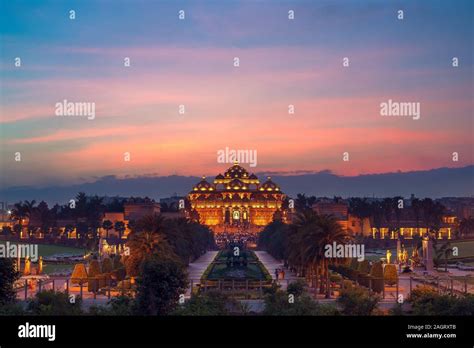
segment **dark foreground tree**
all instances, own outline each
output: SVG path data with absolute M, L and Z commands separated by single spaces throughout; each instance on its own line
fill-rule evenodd
M 219 291 L 210 291 L 201 293 L 194 296 L 184 304 L 177 307 L 177 309 L 172 313 L 173 315 L 192 316 L 217 316 L 235 314 L 242 314 L 243 309 L 240 303 L 236 300 Z
M 337 303 L 342 306 L 342 313 L 346 315 L 350 315 L 363 316 L 373 315 L 377 308 L 377 305 L 380 299 L 377 295 L 368 295 L 367 290 L 357 286 L 343 290 L 340 297 L 337 299 Z
M 15 271 L 14 260 L 7 258 L 0 258 L 0 305 L 4 305 L 9 304 L 15 301 L 16 294 L 13 288 L 14 283 L 20 276 L 19 272 Z
M 154 257 L 146 260 L 143 264 L 140 278 L 137 280 L 138 284 L 136 302 L 138 314 L 143 315 L 165 315 L 171 312 L 177 306 L 180 294 L 184 294 L 187 283 L 186 278 L 186 274 L 184 268 L 181 264 L 171 260 Z
M 34 299 L 30 300 L 28 304 L 28 310 L 31 314 L 38 315 L 78 315 L 82 314 L 81 306 L 82 302 L 80 297 L 75 297 L 73 301 L 66 292 L 56 292 L 52 290 L 48 290 L 46 291 L 38 292 Z

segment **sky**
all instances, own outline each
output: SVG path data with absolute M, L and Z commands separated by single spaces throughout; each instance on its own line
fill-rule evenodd
M 217 152 L 225 148 L 257 151 L 258 165 L 251 171 L 287 173 L 329 170 L 343 176 L 450 167 L 462 167 L 473 164 L 474 69 L 473 65 L 474 1 L 358 1 L 354 0 L 316 1 L 81 1 L 0 1 L 0 170 L 2 187 L 29 185 L 70 184 L 90 181 L 103 176 L 196 175 L 213 176 L 230 166 L 217 162 Z M 77 116 L 55 116 L 55 104 L 64 100 L 95 103 L 95 119 Z M 380 104 L 389 101 L 420 103 L 421 118 L 380 116 Z M 458 57 L 459 67 L 452 67 L 452 57 Z M 185 10 L 185 20 L 178 19 L 179 10 Z M 294 10 L 294 20 L 287 19 L 289 10 Z M 16 57 L 21 57 L 21 67 L 14 66 Z M 349 67 L 343 67 L 343 57 L 349 58 Z M 288 114 L 289 104 L 294 105 L 295 114 Z M 124 57 L 129 57 L 131 65 L 124 67 Z M 240 67 L 234 67 L 234 57 L 239 57 Z M 179 114 L 179 105 L 185 105 L 185 114 Z M 397 19 L 399 10 L 403 10 L 404 20 Z M 70 10 L 75 10 L 76 19 L 70 19 Z M 458 152 L 458 161 L 453 161 L 453 152 Z M 349 161 L 344 161 L 344 152 L 349 153 Z M 125 160 L 124 153 L 130 153 L 130 161 Z M 22 161 L 14 160 L 19 151 Z

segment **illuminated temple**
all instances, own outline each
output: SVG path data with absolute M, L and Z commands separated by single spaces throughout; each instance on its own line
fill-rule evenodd
M 250 174 L 240 164 L 236 163 L 223 174 L 217 175 L 212 183 L 208 182 L 204 176 L 200 182 L 196 184 L 188 195 L 190 206 L 190 215 L 203 224 L 209 226 L 217 233 L 227 231 L 227 232 L 243 230 L 258 231 L 275 219 L 286 221 L 285 196 L 269 176 L 265 182 L 261 183 L 256 175 Z

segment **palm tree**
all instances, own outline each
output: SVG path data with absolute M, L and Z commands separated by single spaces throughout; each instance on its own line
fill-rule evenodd
M 166 240 L 163 229 L 163 218 L 157 214 L 145 216 L 137 221 L 134 228 L 128 237 L 127 245 L 130 249 L 130 254 L 126 262 L 127 273 L 131 275 L 139 275 L 141 264 L 145 261 L 153 256 L 157 256 L 164 259 L 170 259 L 179 262 L 178 258 Z
M 96 238 L 98 237 L 99 228 L 101 227 L 101 222 L 105 208 L 103 204 L 103 198 L 96 195 L 90 198 L 87 204 L 86 217 L 87 223 L 93 232 L 93 237 Z
M 383 213 L 383 217 L 387 225 L 389 236 L 391 237 L 392 228 L 391 223 L 393 208 L 393 200 L 390 198 L 386 198 L 381 202 Z
M 126 228 L 125 223 L 122 221 L 116 221 L 114 225 L 114 230 L 118 232 L 119 236 L 120 241 L 121 240 L 124 232 L 125 232 Z
M 18 225 L 20 226 L 20 231 L 22 230 L 23 224 L 22 226 L 23 220 L 27 217 L 27 213 L 25 208 L 22 202 L 18 202 L 20 203 L 15 203 L 13 208 L 11 212 L 11 218 L 14 220 L 18 221 Z
M 469 236 L 474 233 L 474 218 L 472 217 L 468 217 L 470 218 L 466 218 L 462 219 L 459 225 L 459 230 L 461 237 L 464 237 Z
M 103 220 L 102 227 L 105 231 L 106 229 L 106 238 L 110 237 L 109 236 L 109 232 L 113 227 L 113 223 L 109 220 L 105 220 L 104 222 Z
M 376 231 L 379 235 L 380 239 L 382 237 L 381 232 L 381 228 L 383 220 L 383 209 L 380 201 L 375 201 L 371 203 L 370 208 L 372 218 L 373 222 L 373 226 L 375 227 Z
M 298 193 L 295 202 L 295 209 L 298 211 L 303 211 L 307 209 L 307 199 L 305 195 L 306 194 L 302 194 Z
M 13 208 L 12 211 L 11 216 L 13 219 L 18 221 L 18 225 L 20 226 L 20 234 L 23 229 L 23 222 L 26 218 L 30 219 L 31 215 L 33 212 L 35 208 L 34 206 L 36 202 L 35 200 L 29 201 L 26 200 L 24 203 L 21 200 L 19 203 L 15 203 Z
M 49 209 L 47 203 L 43 201 L 41 201 L 36 209 L 36 215 L 38 218 L 41 231 L 46 235 L 50 228 L 52 224 L 52 214 Z
M 416 224 L 416 228 L 418 229 L 419 227 L 419 223 L 421 215 L 421 211 L 422 207 L 421 206 L 421 202 L 418 198 L 414 198 L 411 203 L 412 210 Z
M 64 232 L 69 239 L 69 234 L 73 232 L 75 228 L 75 226 L 71 224 L 67 224 L 64 229 Z
M 295 233 L 291 235 L 290 240 L 292 245 L 290 249 L 290 258 L 309 270 L 310 280 L 315 275 L 316 282 L 315 287 L 317 290 L 320 267 L 324 281 L 326 297 L 330 298 L 329 264 L 334 261 L 324 256 L 326 245 L 330 245 L 334 243 L 343 244 L 348 243 L 348 237 L 347 232 L 343 230 L 335 217 L 331 215 L 318 215 L 313 211 L 308 209 L 299 214 L 294 225 Z M 320 288 L 324 292 L 323 287 Z
M 351 198 L 349 201 L 349 211 L 350 213 L 358 218 L 360 222 L 362 233 L 364 232 L 364 223 L 365 219 L 371 216 L 371 205 L 368 203 L 366 198 L 360 199 L 362 198 Z
M 445 208 L 443 205 L 438 202 L 434 202 L 431 198 L 426 198 L 421 201 L 421 203 L 423 214 L 423 221 L 429 232 L 431 238 L 436 239 L 436 235 L 440 228 L 443 214 L 444 214 Z

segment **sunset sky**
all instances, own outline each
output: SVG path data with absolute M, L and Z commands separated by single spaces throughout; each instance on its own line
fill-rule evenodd
M 443 167 L 462 167 L 473 163 L 473 87 L 473 26 L 474 1 L 462 1 L 423 1 L 129 1 L 40 1 L 2 1 L 0 7 L 0 68 L 1 132 L 0 163 L 3 186 L 79 183 L 106 175 L 214 175 L 225 170 L 229 165 L 217 163 L 217 151 L 225 148 L 258 150 L 258 164 L 254 172 L 285 172 L 330 170 L 341 175 L 419 170 Z M 65 100 L 76 102 L 96 102 L 96 116 L 93 121 L 83 117 L 59 117 L 55 115 L 55 103 Z M 390 100 L 421 103 L 421 118 L 380 116 L 380 103 Z M 240 57 L 240 68 L 233 67 L 233 57 Z M 452 68 L 452 57 L 459 57 L 459 67 Z M 295 115 L 288 115 L 288 104 L 295 105 Z M 185 9 L 186 20 L 178 20 L 178 12 Z M 288 20 L 288 10 L 295 10 L 295 20 Z M 22 67 L 14 67 L 15 57 L 21 57 Z M 131 57 L 131 67 L 124 67 L 124 57 Z M 131 152 L 131 162 L 124 162 L 124 152 Z M 452 162 L 452 152 L 459 152 L 459 162 Z M 70 9 L 76 10 L 76 20 L 69 20 Z M 404 20 L 397 20 L 398 9 L 404 10 Z M 351 59 L 347 69 L 341 64 L 344 57 Z M 348 151 L 351 159 L 344 163 L 342 153 Z M 185 115 L 178 114 L 179 104 L 185 105 Z M 21 162 L 15 162 L 15 152 L 21 152 Z

